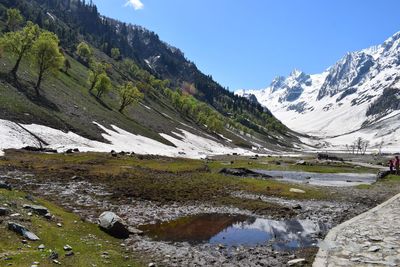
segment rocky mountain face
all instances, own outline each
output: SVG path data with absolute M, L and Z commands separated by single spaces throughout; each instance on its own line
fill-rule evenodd
M 380 45 L 359 51 L 348 53 L 334 65 L 321 74 L 309 75 L 297 70 L 293 71 L 288 77 L 278 77 L 264 90 L 241 90 L 235 93 L 239 95 L 254 95 L 261 104 L 268 107 L 276 117 L 293 130 L 325 138 L 334 145 L 346 145 L 359 136 L 375 143 L 383 142 L 389 147 L 393 147 L 399 142 L 400 126 L 398 122 L 400 115 L 400 32 L 395 34 Z

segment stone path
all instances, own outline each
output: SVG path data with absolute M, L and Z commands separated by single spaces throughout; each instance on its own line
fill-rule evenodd
M 321 244 L 320 249 L 316 257 L 313 267 L 354 266 L 400 266 L 400 193 L 389 200 L 373 209 L 354 218 L 332 229 Z

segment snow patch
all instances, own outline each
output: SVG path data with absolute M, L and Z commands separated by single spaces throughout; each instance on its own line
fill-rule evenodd
M 110 129 L 98 123 L 94 122 L 103 132 L 102 136 L 110 143 L 105 143 L 91 140 L 78 135 L 72 132 L 65 132 L 45 126 L 35 124 L 23 125 L 22 126 L 49 144 L 49 147 L 62 151 L 73 148 L 77 148 L 83 152 L 93 151 L 100 152 L 108 152 L 112 150 L 119 151 L 134 152 L 138 154 L 153 154 L 172 157 L 201 158 L 211 155 L 216 155 L 236 153 L 247 155 L 252 155 L 253 153 L 247 150 L 225 146 L 215 141 L 192 133 L 182 129 L 178 129 L 173 134 L 179 138 L 163 133 L 159 134 L 176 146 L 170 146 L 144 136 L 133 134 L 116 126 L 112 125 Z M 18 149 L 27 146 L 38 146 L 39 142 L 37 139 L 17 124 L 13 122 L 5 120 L 0 120 L 0 155 L 4 155 L 2 150 L 13 148 Z

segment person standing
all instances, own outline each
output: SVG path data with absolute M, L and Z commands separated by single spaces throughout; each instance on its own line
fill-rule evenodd
M 396 156 L 395 159 L 395 165 L 396 171 L 396 175 L 400 175 L 400 161 L 399 156 Z
M 389 163 L 390 174 L 394 174 L 394 161 L 395 160 L 391 159 L 390 158 Z

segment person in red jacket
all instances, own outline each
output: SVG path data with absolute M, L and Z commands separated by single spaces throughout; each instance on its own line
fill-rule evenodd
M 395 162 L 396 174 L 399 175 L 400 175 L 400 161 L 399 156 L 396 156 L 395 158 Z
M 394 174 L 394 161 L 395 160 L 391 159 L 390 158 L 389 163 L 390 174 Z

